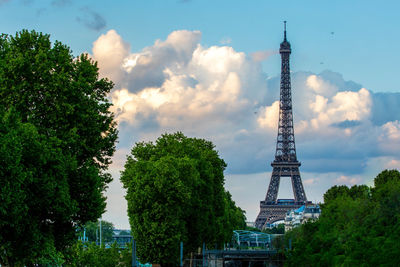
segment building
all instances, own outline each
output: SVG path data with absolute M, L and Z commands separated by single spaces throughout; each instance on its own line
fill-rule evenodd
M 306 206 L 304 205 L 300 207 L 301 208 L 290 210 L 288 211 L 285 217 L 284 223 L 285 225 L 285 232 L 290 230 L 306 222 L 312 220 L 310 221 L 316 220 L 318 219 L 321 213 L 321 209 L 320 209 L 319 205 L 308 205 Z
M 131 231 L 130 230 L 114 229 L 112 237 L 112 243 L 116 242 L 118 246 L 122 248 L 125 248 L 127 245 L 128 244 L 132 242 L 133 238 L 131 235 Z

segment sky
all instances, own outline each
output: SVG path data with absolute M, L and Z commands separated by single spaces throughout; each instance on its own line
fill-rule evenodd
M 0 32 L 13 35 L 24 28 L 50 34 L 52 41 L 58 40 L 69 46 L 75 56 L 87 52 L 98 64 L 101 77 L 108 77 L 116 84 L 110 95 L 119 129 L 119 141 L 110 171 L 114 179 L 107 191 L 107 211 L 102 218 L 112 222 L 119 228 L 129 228 L 124 191 L 118 179 L 127 155 L 135 142 L 156 140 L 162 133 L 181 131 L 188 136 L 211 140 L 228 166 L 225 173 L 225 186 L 231 193 L 236 204 L 244 209 L 248 220 L 253 222 L 259 211 L 259 202 L 265 198 L 272 169 L 270 165 L 274 158 L 277 128 L 280 66 L 279 45 L 283 38 L 283 21 L 287 20 L 287 37 L 292 46 L 291 65 L 294 122 L 297 156 L 302 165 L 300 169 L 306 194 L 310 201 L 320 202 L 325 191 L 334 185 L 373 184 L 373 178 L 384 169 L 400 169 L 400 88 L 398 84 L 400 55 L 399 49 L 400 1 L 312 1 L 268 1 L 146 0 L 115 1 L 33 0 L 0 0 Z M 290 181 L 283 178 L 278 195 L 281 198 L 293 198 Z

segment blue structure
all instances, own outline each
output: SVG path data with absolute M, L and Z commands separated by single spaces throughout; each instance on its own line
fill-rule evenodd
M 229 248 L 224 247 L 224 250 L 208 250 L 203 247 L 203 253 L 202 266 L 269 266 L 270 262 L 275 264 L 272 266 L 283 266 L 281 259 L 280 260 L 277 250 L 272 245 L 273 240 L 280 235 L 268 234 L 256 231 L 238 230 L 233 231 L 232 241 Z
M 276 205 L 295 205 L 295 200 L 293 199 L 278 199 Z
M 240 249 L 241 248 L 253 248 L 272 249 L 272 247 L 271 243 L 274 238 L 279 235 L 268 234 L 260 232 L 255 231 L 239 230 L 234 230 L 232 240 L 232 244 Z
M 305 207 L 305 205 L 304 205 L 299 208 L 294 211 L 299 213 L 304 211 Z

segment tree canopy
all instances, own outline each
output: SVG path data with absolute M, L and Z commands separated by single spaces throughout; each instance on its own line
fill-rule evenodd
M 245 224 L 244 212 L 236 206 L 228 192 L 224 188 L 224 171 L 226 164 L 219 156 L 212 143 L 203 139 L 189 138 L 179 132 L 174 134 L 164 134 L 154 142 L 139 142 L 133 147 L 121 176 L 121 181 L 127 190 L 128 212 L 133 236 L 137 243 L 138 256 L 142 262 L 149 262 L 165 264 L 177 264 L 179 255 L 179 242 L 183 241 L 185 253 L 191 252 L 202 246 L 203 242 L 214 247 L 230 240 L 233 229 L 244 228 Z
M 325 202 L 322 206 L 321 216 L 318 221 L 306 224 L 289 232 L 285 238 L 293 240 L 293 250 L 288 253 L 288 266 L 400 266 L 400 245 L 398 241 L 400 237 L 400 173 L 396 170 L 385 170 L 378 175 L 374 181 L 375 186 L 371 188 L 365 185 L 356 185 L 350 188 L 343 186 L 335 186 L 328 190 L 324 196 Z
M 23 30 L 14 36 L 0 35 L 0 117 L 1 159 L 0 172 L 0 264 L 29 264 L 50 251 L 61 251 L 75 236 L 75 227 L 97 219 L 105 210 L 105 198 L 103 193 L 107 185 L 111 180 L 111 176 L 105 172 L 115 148 L 117 132 L 107 96 L 113 86 L 112 82 L 99 78 L 97 65 L 86 54 L 75 58 L 67 46 L 57 41 L 52 44 L 49 35 Z
M 79 237 L 83 240 L 84 231 L 85 231 L 85 236 L 87 240 L 83 241 L 96 242 L 100 242 L 100 221 L 95 221 L 97 222 L 88 222 L 83 226 L 81 227 L 79 232 L 78 233 Z M 114 227 L 113 223 L 103 220 L 101 222 L 101 227 L 102 243 L 111 242 L 113 241 L 112 237 L 114 234 Z
M 92 242 L 87 243 L 83 243 L 79 241 L 72 246 L 68 249 L 65 259 L 62 266 L 71 267 L 80 267 L 84 266 L 91 267 L 95 267 L 99 266 L 104 267 L 132 267 L 132 249 L 131 244 L 128 244 L 128 247 L 124 249 L 120 249 L 116 243 L 112 243 L 109 247 L 99 246 Z M 55 266 L 53 265 L 47 265 L 50 266 Z

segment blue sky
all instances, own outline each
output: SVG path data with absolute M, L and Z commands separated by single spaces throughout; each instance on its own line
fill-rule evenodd
M 400 60 L 397 44 L 400 40 L 398 32 L 399 23 L 398 12 L 400 5 L 399 1 L 385 1 L 384 4 L 374 0 L 330 1 L 231 1 L 221 0 L 217 1 L 195 0 L 182 1 L 178 0 L 119 1 L 25 0 L 0 0 L 0 24 L 3 32 L 12 34 L 24 28 L 50 33 L 53 38 L 68 44 L 76 54 L 85 51 L 90 51 L 92 43 L 100 34 L 115 28 L 130 44 L 133 52 L 151 44 L 157 39 L 164 38 L 172 31 L 181 29 L 200 30 L 203 34 L 202 44 L 210 46 L 217 44 L 226 39 L 231 39 L 231 44 L 236 50 L 248 53 L 260 50 L 275 49 L 281 38 L 282 21 L 287 20 L 290 40 L 295 46 L 293 56 L 292 69 L 319 72 L 325 69 L 340 71 L 348 79 L 357 80 L 367 87 L 377 91 L 398 91 L 399 87 L 395 81 L 397 73 L 397 65 Z M 97 14 L 104 19 L 104 26 L 97 29 L 91 29 L 78 21 L 79 17 L 94 22 L 93 14 Z M 279 69 L 275 67 L 280 57 L 275 55 L 274 59 L 263 64 L 267 73 L 276 74 Z
M 268 186 L 275 145 L 279 90 L 280 57 L 277 52 L 283 35 L 283 20 L 288 20 L 288 38 L 292 46 L 291 64 L 296 142 L 306 194 L 310 200 L 321 201 L 324 191 L 334 184 L 369 184 L 379 171 L 386 168 L 400 168 L 400 91 L 398 80 L 400 53 L 398 49 L 400 20 L 398 16 L 399 1 L 338 1 L 210 1 L 150 0 L 146 1 L 0 0 L 0 28 L 3 33 L 12 34 L 24 28 L 49 33 L 53 40 L 58 40 L 70 46 L 75 56 L 86 51 L 99 63 L 101 76 L 112 78 L 116 85 L 110 96 L 119 125 L 120 138 L 113 164 L 110 169 L 114 179 L 107 193 L 108 205 L 104 218 L 115 223 L 119 227 L 128 228 L 125 203 L 119 177 L 126 155 L 136 141 L 153 140 L 164 132 L 182 131 L 187 135 L 212 140 L 227 163 L 226 186 L 239 206 L 247 211 L 248 220 L 254 220 L 259 210 L 259 201 L 264 198 Z M 282 181 L 280 197 L 290 197 L 292 193 L 289 181 Z

